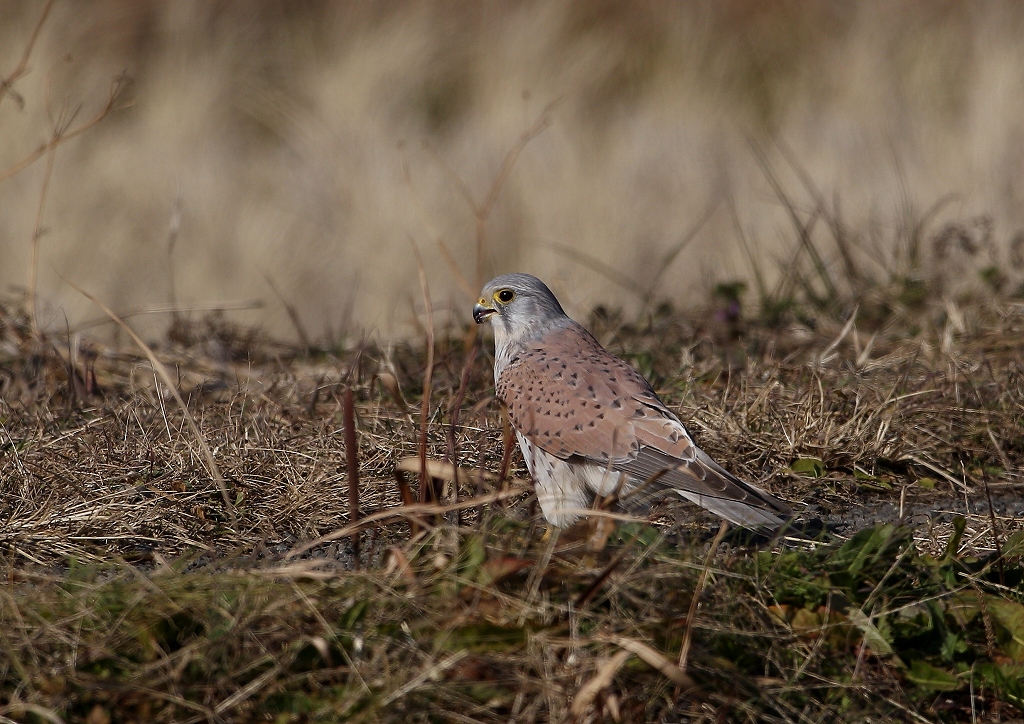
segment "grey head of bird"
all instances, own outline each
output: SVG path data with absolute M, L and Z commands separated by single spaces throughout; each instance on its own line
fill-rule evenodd
M 479 325 L 490 318 L 495 335 L 496 349 L 500 350 L 519 343 L 540 338 L 549 331 L 572 324 L 554 295 L 546 285 L 534 276 L 522 273 L 512 273 L 496 277 L 483 286 L 479 299 L 473 309 L 473 318 Z

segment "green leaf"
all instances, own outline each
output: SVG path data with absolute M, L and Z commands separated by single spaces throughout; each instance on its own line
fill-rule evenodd
M 821 459 L 815 458 L 799 458 L 793 462 L 789 468 L 790 472 L 801 474 L 811 477 L 821 477 L 825 474 L 826 469 Z
M 926 603 L 917 602 L 911 605 L 902 607 L 893 620 L 893 626 L 897 637 L 903 639 L 917 638 L 935 630 L 937 619 L 941 619 L 941 612 L 933 612 L 932 608 Z
M 830 556 L 830 562 L 854 576 L 859 575 L 866 565 L 878 559 L 885 553 L 896 536 L 897 530 L 893 524 L 880 524 L 876 526 L 859 531 Z
M 987 607 L 993 619 L 1008 633 L 1010 638 L 1005 648 L 1006 653 L 1017 662 L 1024 662 L 1024 606 L 1015 602 L 993 596 L 988 596 Z
M 910 669 L 906 674 L 906 678 L 919 687 L 933 691 L 953 691 L 961 684 L 955 675 L 921 660 L 916 660 L 911 663 Z
M 364 599 L 356 601 L 343 617 L 342 626 L 343 631 L 351 629 L 359 623 L 365 615 L 370 603 L 369 599 Z
M 957 621 L 966 624 L 970 623 L 980 612 L 979 596 L 973 591 L 967 590 L 958 592 L 950 596 L 946 605 L 947 612 L 953 615 Z
M 451 650 L 467 649 L 477 652 L 506 652 L 517 649 L 525 644 L 527 636 L 525 629 L 514 626 L 503 626 L 482 622 L 454 628 L 443 641 L 444 648 Z
M 854 477 L 863 488 L 874 490 L 893 490 L 893 485 L 888 479 L 875 475 L 869 474 L 860 470 L 855 468 L 853 473 Z
M 657 543 L 662 533 L 656 528 L 645 523 L 638 523 L 630 522 L 619 525 L 615 534 L 619 543 L 625 543 L 635 540 L 636 544 L 642 547 L 648 547 Z
M 891 645 L 863 611 L 855 606 L 850 606 L 846 612 L 846 616 L 862 633 L 865 643 L 875 655 L 893 655 L 893 649 Z
M 954 559 L 959 548 L 966 526 L 966 521 L 964 517 L 958 515 L 953 519 L 952 523 L 954 530 L 948 541 L 944 556 L 946 561 Z
M 929 490 L 935 489 L 937 482 L 934 478 L 928 477 L 922 477 L 917 480 L 916 483 L 919 487 Z
M 1017 531 L 1011 535 L 1003 544 L 1001 549 L 1003 556 L 1007 558 L 1012 557 L 1024 556 L 1024 531 Z
M 953 662 L 959 654 L 963 654 L 967 652 L 969 648 L 968 642 L 953 632 L 948 630 L 945 634 L 940 650 L 943 657 L 946 661 Z
M 460 575 L 468 579 L 472 580 L 477 578 L 477 574 L 481 567 L 487 559 L 487 554 L 482 537 L 478 535 L 470 535 L 465 540 L 462 546 L 459 569 Z
M 999 698 L 1012 704 L 1019 708 L 1024 709 L 1024 665 L 1018 664 L 1008 664 L 980 663 L 975 670 L 975 674 L 983 681 L 994 687 L 997 691 Z
M 875 481 L 865 481 L 861 482 L 861 487 L 870 490 L 885 490 L 889 491 L 893 490 L 892 484 L 885 480 L 878 477 Z

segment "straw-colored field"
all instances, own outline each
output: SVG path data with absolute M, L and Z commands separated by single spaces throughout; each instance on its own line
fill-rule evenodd
M 948 222 L 975 226 L 988 243 L 979 268 L 995 260 L 1018 283 L 1022 272 L 1010 265 L 1011 243 L 1024 229 L 1024 184 L 1021 179 L 1024 105 L 1024 9 L 1018 3 L 816 2 L 627 3 L 559 0 L 544 3 L 410 2 L 172 2 L 163 0 L 55 3 L 22 77 L 0 107 L 0 170 L 38 148 L 61 118 L 78 128 L 104 106 L 112 80 L 125 72 L 131 80 L 109 119 L 58 149 L 42 215 L 38 289 L 44 327 L 78 329 L 98 316 L 60 276 L 88 289 L 123 313 L 160 308 L 263 305 L 229 315 L 282 336 L 296 337 L 281 297 L 294 305 L 309 335 L 321 342 L 410 335 L 422 310 L 412 244 L 421 250 L 439 314 L 465 321 L 465 296 L 437 244 L 443 242 L 473 287 L 476 222 L 454 174 L 481 205 L 506 153 L 552 102 L 548 127 L 523 150 L 487 217 L 484 277 L 519 268 L 547 279 L 572 312 L 585 315 L 598 302 L 637 310 L 639 294 L 589 268 L 580 254 L 609 265 L 645 292 L 663 258 L 696 228 L 694 238 L 664 271 L 652 293 L 683 304 L 699 303 L 716 283 L 743 278 L 753 288 L 753 266 L 773 280 L 791 252 L 791 218 L 765 173 L 770 169 L 805 222 L 821 203 L 851 229 L 851 255 L 871 273 L 885 272 L 905 225 L 920 222 L 921 263 L 932 263 L 931 241 Z M 1 284 L 25 287 L 46 158 L 0 185 Z M 38 0 L 0 7 L 0 74 L 15 69 L 43 6 Z M 156 335 L 171 321 L 163 313 L 135 319 Z M 808 233 L 824 246 L 832 233 L 821 217 Z M 824 260 L 845 275 L 844 260 L 830 248 Z

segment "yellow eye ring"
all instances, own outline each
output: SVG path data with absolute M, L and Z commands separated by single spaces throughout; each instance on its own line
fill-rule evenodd
M 500 290 L 494 294 L 494 300 L 499 303 L 504 304 L 510 303 L 515 297 L 515 292 L 510 289 L 506 288 Z

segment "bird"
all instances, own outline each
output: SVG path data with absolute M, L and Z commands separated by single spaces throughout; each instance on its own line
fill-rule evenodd
M 494 391 L 507 410 L 546 521 L 557 528 L 566 528 L 586 513 L 596 494 L 652 500 L 653 495 L 674 493 L 739 526 L 757 530 L 775 530 L 792 514 L 788 506 L 767 492 L 732 475 L 698 447 L 678 417 L 662 401 L 645 378 L 631 365 L 607 351 L 585 327 L 568 317 L 550 289 L 539 278 L 522 272 L 500 275 L 485 284 L 472 312 L 477 325 L 489 320 L 494 331 Z

